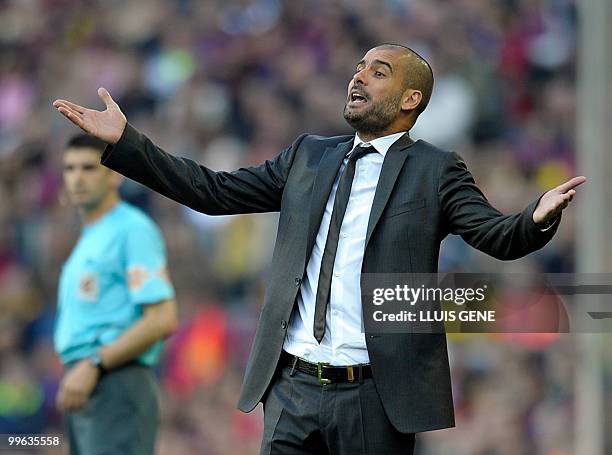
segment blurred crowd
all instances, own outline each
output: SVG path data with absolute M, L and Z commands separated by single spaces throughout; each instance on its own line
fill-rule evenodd
M 411 135 L 461 153 L 490 202 L 506 213 L 519 211 L 544 191 L 575 175 L 576 49 L 577 8 L 573 0 L 121 0 L 7 0 L 0 4 L 0 433 L 62 433 L 62 420 L 52 404 L 62 371 L 51 344 L 59 272 L 79 233 L 79 220 L 61 190 L 61 150 L 67 139 L 78 131 L 50 106 L 55 98 L 65 98 L 90 107 L 103 109 L 95 89 L 106 86 L 132 123 L 167 151 L 194 159 L 216 170 L 228 170 L 271 158 L 303 132 L 334 136 L 351 132 L 341 115 L 347 86 L 357 61 L 373 45 L 389 41 L 410 46 L 431 62 L 436 77 L 433 98 Z M 162 389 L 162 425 L 158 447 L 159 455 L 198 453 L 215 454 L 258 453 L 262 425 L 261 408 L 246 416 L 234 408 L 255 329 L 275 234 L 276 214 L 208 218 L 127 181 L 122 188 L 123 197 L 151 214 L 164 231 L 180 311 L 181 327 L 170 339 L 158 370 Z M 449 342 L 458 428 L 421 436 L 418 455 L 572 455 L 576 353 L 574 335 L 521 335 L 517 336 L 451 335 Z M 526 258 L 505 264 L 483 255 L 452 235 L 444 243 L 440 259 L 441 271 L 573 272 L 576 217 L 570 210 L 551 244 Z M 612 375 L 607 364 L 607 408 L 612 411 Z

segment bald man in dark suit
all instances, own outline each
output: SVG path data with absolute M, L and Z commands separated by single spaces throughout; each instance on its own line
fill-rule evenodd
M 261 453 L 413 454 L 415 433 L 455 426 L 446 340 L 444 333 L 375 334 L 362 331 L 363 317 L 360 289 L 362 274 L 437 272 L 440 243 L 449 233 L 459 234 L 472 246 L 502 260 L 516 259 L 543 247 L 554 235 L 564 210 L 585 178 L 578 176 L 540 196 L 520 213 L 506 216 L 491 206 L 478 187 L 460 156 L 409 137 L 409 132 L 430 99 L 434 80 L 430 65 L 411 49 L 397 45 L 382 45 L 369 50 L 357 64 L 348 86 L 344 117 L 357 133 L 349 136 L 323 137 L 303 134 L 277 156 L 261 165 L 229 172 L 215 172 L 187 159 L 169 155 L 132 127 L 105 88 L 98 91 L 107 108 L 103 112 L 92 110 L 61 99 L 53 105 L 77 126 L 109 144 L 102 158 L 103 164 L 180 203 L 210 215 L 270 212 L 281 212 L 265 301 L 244 379 L 238 407 L 247 412 L 263 401 L 265 420 Z

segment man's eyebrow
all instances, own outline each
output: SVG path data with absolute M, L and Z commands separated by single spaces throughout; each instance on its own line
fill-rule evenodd
M 372 62 L 375 63 L 376 63 L 380 65 L 384 65 L 388 67 L 391 73 L 393 72 L 393 70 L 391 64 L 385 61 L 377 59 L 376 59 Z
M 393 73 L 393 70 L 391 64 L 385 61 L 377 59 L 374 59 L 373 62 L 374 64 L 383 65 L 388 67 L 390 72 Z M 363 59 L 357 63 L 356 67 L 360 67 L 359 66 L 364 64 L 366 62 Z

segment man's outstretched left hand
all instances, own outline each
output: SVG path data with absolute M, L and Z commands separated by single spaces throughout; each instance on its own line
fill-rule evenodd
M 587 181 L 586 177 L 582 176 L 577 176 L 545 193 L 541 198 L 536 208 L 533 213 L 533 220 L 536 225 L 542 228 L 546 228 L 559 215 L 561 211 L 567 207 L 572 200 L 577 191 L 573 189 Z

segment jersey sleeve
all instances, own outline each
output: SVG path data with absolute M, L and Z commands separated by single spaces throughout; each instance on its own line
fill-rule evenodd
M 151 304 L 174 298 L 174 290 L 169 277 L 165 247 L 161 234 L 155 226 L 140 225 L 136 228 L 132 228 L 128 231 L 126 243 L 126 278 L 130 299 L 133 304 Z

